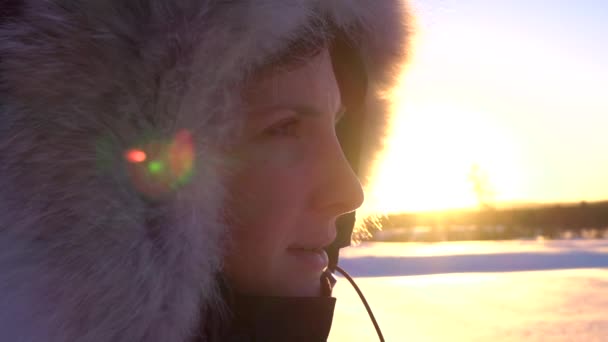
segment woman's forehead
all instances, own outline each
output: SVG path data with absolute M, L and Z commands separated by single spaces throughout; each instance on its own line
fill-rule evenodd
M 267 107 L 288 106 L 292 105 L 312 107 L 319 111 L 335 113 L 341 106 L 340 91 L 336 80 L 328 51 L 324 49 L 317 55 L 296 67 L 276 72 L 252 81 L 247 88 L 245 97 L 248 105 L 253 109 L 261 109 Z

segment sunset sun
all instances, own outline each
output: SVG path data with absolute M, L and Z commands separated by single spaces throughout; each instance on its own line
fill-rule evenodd
M 388 148 L 378 165 L 372 188 L 368 195 L 367 210 L 385 213 L 408 211 L 423 211 L 456 208 L 469 208 L 478 205 L 478 194 L 475 190 L 474 182 L 480 183 L 491 196 L 490 200 L 507 199 L 516 193 L 519 184 L 520 162 L 517 157 L 517 146 L 512 138 L 494 122 L 482 114 L 454 107 L 433 105 L 417 106 L 400 105 L 396 110 L 404 111 L 393 124 L 392 132 L 388 138 Z

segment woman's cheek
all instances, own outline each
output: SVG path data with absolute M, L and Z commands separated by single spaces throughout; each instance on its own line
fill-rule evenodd
M 274 141 L 262 144 L 254 148 L 252 152 L 250 161 L 254 163 L 259 163 L 258 165 L 263 168 L 281 168 L 286 167 L 290 168 L 295 166 L 306 158 L 306 147 L 300 142 L 294 140 L 290 141 Z

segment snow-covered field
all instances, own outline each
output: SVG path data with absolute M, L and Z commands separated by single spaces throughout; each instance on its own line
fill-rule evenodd
M 387 341 L 608 341 L 608 240 L 564 240 L 557 241 L 459 242 L 449 242 L 429 244 L 395 243 L 368 243 L 342 250 L 340 265 L 354 276 L 374 311 Z M 346 279 L 339 278 L 333 295 L 338 298 L 330 341 L 377 341 L 374 328 L 359 298 Z

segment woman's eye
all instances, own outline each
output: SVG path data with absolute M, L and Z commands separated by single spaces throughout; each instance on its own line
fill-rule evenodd
M 297 137 L 299 132 L 299 126 L 300 122 L 296 119 L 291 119 L 282 121 L 277 124 L 270 127 L 264 131 L 264 135 L 275 137 Z

